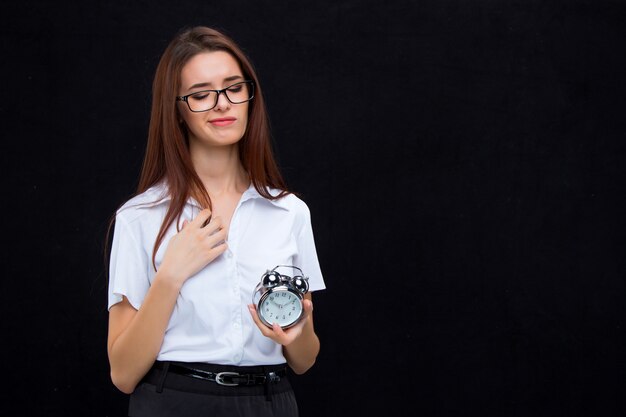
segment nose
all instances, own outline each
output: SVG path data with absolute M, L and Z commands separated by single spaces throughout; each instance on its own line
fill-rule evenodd
M 226 95 L 226 91 L 219 91 L 216 100 L 216 105 L 213 110 L 219 110 L 217 111 L 225 110 L 229 109 L 231 104 Z

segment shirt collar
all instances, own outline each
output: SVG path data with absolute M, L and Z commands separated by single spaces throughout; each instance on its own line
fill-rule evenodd
M 268 202 L 279 208 L 288 210 L 288 206 L 286 205 L 285 198 L 273 199 L 268 199 L 262 196 L 256 189 L 252 183 L 247 190 L 242 194 L 241 200 L 241 204 L 248 200 L 256 199 L 260 199 Z M 268 192 L 273 196 L 280 194 L 280 190 L 275 189 L 271 188 L 267 188 Z
M 168 191 L 168 188 L 165 181 L 161 181 L 146 191 L 144 201 L 139 203 L 142 206 L 147 207 L 151 207 L 171 201 L 171 196 Z M 256 199 L 260 199 L 268 202 L 279 208 L 288 210 L 288 206 L 287 206 L 284 198 L 275 199 L 271 200 L 264 197 L 257 191 L 252 183 L 242 195 L 240 203 L 242 204 L 246 201 Z M 200 209 L 202 208 L 195 198 L 189 196 L 187 203 Z M 271 188 L 267 188 L 269 192 L 273 196 L 280 194 L 280 190 Z

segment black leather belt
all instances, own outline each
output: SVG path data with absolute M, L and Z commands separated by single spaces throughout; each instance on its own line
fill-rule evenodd
M 255 385 L 261 385 L 274 382 L 279 382 L 281 378 L 285 376 L 286 372 L 285 368 L 281 368 L 263 373 L 247 373 L 227 371 L 221 372 L 214 372 L 178 365 L 174 363 L 155 362 L 154 367 L 163 371 L 198 379 L 214 382 L 220 385 L 226 386 Z

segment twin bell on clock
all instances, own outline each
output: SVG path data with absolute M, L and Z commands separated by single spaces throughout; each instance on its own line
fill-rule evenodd
M 271 327 L 275 322 L 284 329 L 291 327 L 300 321 L 304 313 L 302 301 L 304 296 L 309 290 L 308 277 L 305 277 L 301 269 L 295 266 L 287 265 L 279 265 L 271 270 L 267 270 L 262 276 L 253 293 L 253 303 L 256 307 L 257 312 L 260 319 L 266 326 Z M 295 272 L 290 275 L 281 274 L 278 270 L 282 268 L 290 268 Z

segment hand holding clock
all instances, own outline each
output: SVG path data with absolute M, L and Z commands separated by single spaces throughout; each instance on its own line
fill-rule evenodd
M 253 320 L 263 335 L 284 346 L 287 346 L 297 339 L 302 333 L 302 331 L 308 320 L 313 310 L 313 305 L 311 299 L 306 298 L 302 301 L 303 309 L 303 313 L 302 317 L 298 323 L 288 329 L 284 329 L 275 322 L 271 328 L 265 325 L 259 318 L 254 304 L 249 304 L 248 307 Z

